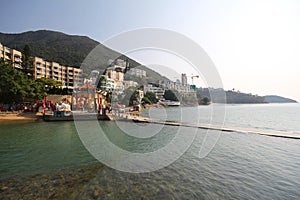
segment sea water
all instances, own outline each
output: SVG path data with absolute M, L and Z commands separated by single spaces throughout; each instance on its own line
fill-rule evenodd
M 95 198 L 96 187 L 100 192 L 96 197 L 111 199 L 246 199 L 300 199 L 300 140 L 232 132 L 228 133 L 224 132 L 218 134 L 217 142 L 207 156 L 199 158 L 198 153 L 207 135 L 207 130 L 198 130 L 193 143 L 190 147 L 178 160 L 166 167 L 153 172 L 132 174 L 115 170 L 104 165 L 100 170 L 96 170 L 84 183 L 72 185 L 72 190 L 67 190 L 67 196 L 72 193 L 72 197 L 81 198 Z M 87 150 L 80 139 L 74 122 L 32 122 L 28 123 L 0 124 L 0 179 L 2 184 L 17 177 L 33 179 L 38 175 L 47 175 L 51 176 L 61 170 L 65 173 L 70 173 L 69 169 L 80 169 L 100 163 Z M 269 131 L 283 131 L 295 133 L 300 133 L 300 104 L 263 104 L 261 105 L 225 105 L 225 115 L 215 119 L 215 123 L 222 123 L 228 127 L 238 127 L 264 130 Z M 165 126 L 161 130 L 158 125 L 151 126 L 160 133 L 145 143 L 142 139 L 129 136 L 120 137 L 119 133 L 124 125 L 127 132 L 135 129 L 130 123 L 122 122 L 119 125 L 110 121 L 101 121 L 100 126 L 106 130 L 110 141 L 126 150 L 135 152 L 154 151 L 172 140 L 179 127 Z M 185 107 L 169 108 L 162 110 L 155 108 L 144 111 L 143 115 L 164 119 L 181 120 L 192 123 L 197 118 L 197 123 L 212 124 L 212 106 L 201 106 L 197 107 Z M 196 108 L 198 116 L 182 116 L 182 113 L 194 113 Z M 187 132 L 194 130 L 193 128 L 186 128 Z M 26 190 L 23 193 L 29 193 L 34 191 Z

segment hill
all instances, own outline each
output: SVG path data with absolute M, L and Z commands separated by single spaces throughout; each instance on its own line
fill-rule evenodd
M 225 92 L 226 96 L 226 103 L 229 104 L 251 104 L 262 103 L 266 103 L 263 97 L 261 96 L 245 93 L 237 91 L 228 90 L 228 91 L 224 91 L 223 89 L 203 88 L 201 88 L 197 91 L 201 94 L 200 95 L 208 97 L 210 100 L 210 94 L 213 93 L 215 97 L 215 99 L 211 101 L 214 103 L 224 103 L 224 102 L 222 98 L 222 94 Z
M 270 103 L 298 103 L 295 100 L 275 95 L 260 96 L 251 94 L 252 93 L 242 93 L 244 92 L 230 90 L 226 91 L 222 89 L 206 88 L 201 88 L 197 91 L 200 95 L 208 97 L 210 100 L 210 94 L 214 94 L 215 98 L 215 99 L 211 101 L 214 103 L 224 103 L 223 98 L 222 100 L 222 95 L 225 91 L 226 97 L 226 103 L 229 104 L 241 104 Z
M 141 64 L 117 52 L 110 49 L 96 41 L 91 39 L 87 36 L 69 35 L 60 32 L 45 30 L 39 30 L 37 31 L 30 31 L 16 34 L 12 34 L 0 33 L 0 43 L 10 48 L 13 48 L 21 51 L 27 43 L 30 47 L 33 56 L 41 57 L 46 60 L 51 61 L 57 62 L 63 65 L 72 66 L 81 66 L 81 64 L 90 52 L 97 46 L 97 57 L 94 61 L 89 63 L 85 66 L 84 70 L 86 77 L 90 72 L 91 70 L 96 69 L 102 73 L 106 67 L 109 59 L 113 59 L 120 58 L 124 60 L 128 59 L 131 69 Z M 142 65 L 141 69 L 144 69 L 147 73 L 147 77 L 150 79 L 149 82 L 153 81 L 157 81 L 163 78 L 160 74 Z
M 6 46 L 12 48 L 22 51 L 23 47 L 28 43 L 34 56 L 40 57 L 50 61 L 54 61 L 59 63 L 63 65 L 80 66 L 83 60 L 93 48 L 97 46 L 99 43 L 87 37 L 83 36 L 74 36 L 63 34 L 65 33 L 43 30 L 37 31 L 31 31 L 18 34 L 10 34 L 0 33 L 0 42 Z M 104 48 L 103 52 L 109 56 L 113 56 L 115 52 L 111 52 L 108 48 Z
M 264 96 L 265 102 L 270 103 L 296 103 L 298 102 L 292 99 L 287 98 L 275 95 L 266 95 L 268 96 Z

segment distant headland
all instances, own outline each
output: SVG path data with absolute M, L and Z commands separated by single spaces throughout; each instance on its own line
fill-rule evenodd
M 297 101 L 292 99 L 279 96 L 275 95 L 266 95 L 268 96 L 264 96 L 265 101 L 268 103 L 298 103 Z

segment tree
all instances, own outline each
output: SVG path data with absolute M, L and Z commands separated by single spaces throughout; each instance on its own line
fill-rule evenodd
M 33 69 L 32 61 L 31 52 L 30 48 L 28 44 L 27 43 L 24 47 L 23 51 L 22 52 L 22 70 L 25 75 L 29 75 L 29 76 L 33 77 L 34 70 Z
M 25 99 L 38 100 L 42 99 L 46 93 L 51 93 L 51 90 L 56 91 L 60 90 L 61 83 L 49 78 L 43 78 L 35 80 L 31 79 L 26 75 L 13 67 L 11 62 L 5 61 L 2 59 L 0 59 L 0 67 L 1 71 L 0 76 L 0 99 L 1 103 L 5 103 L 9 104 L 14 103 L 22 103 Z
M 132 94 L 130 98 L 129 105 L 132 106 L 137 104 L 139 94 L 137 90 L 135 90 Z
M 145 97 L 149 99 L 152 103 L 157 103 L 158 101 L 157 97 L 156 97 L 155 93 L 148 91 L 147 93 L 146 91 Z
M 36 95 L 32 86 L 35 86 L 32 80 L 28 79 L 28 77 L 21 72 L 15 69 L 10 62 L 4 61 L 2 58 L 0 61 L 1 74 L 0 72 L 0 100 L 4 103 L 18 103 L 23 102 L 25 98 L 35 97 Z
M 62 84 L 59 82 L 51 78 L 47 78 L 43 77 L 39 79 L 36 79 L 35 81 L 39 88 L 40 86 L 42 90 L 45 93 L 49 94 L 53 94 L 62 93 L 63 92 L 61 88 L 60 88 Z
M 165 99 L 168 100 L 175 101 L 179 101 L 179 95 L 178 91 L 174 90 L 166 90 L 164 96 Z
M 201 95 L 200 92 L 197 92 L 197 97 L 199 106 L 200 105 L 209 105 L 210 103 L 210 99 L 206 96 Z
M 105 76 L 100 76 L 97 86 L 97 88 L 99 88 L 103 90 L 106 86 L 107 82 L 107 80 Z
M 118 98 L 119 102 L 120 102 L 125 105 L 132 105 L 133 97 L 132 97 L 136 90 L 134 87 L 130 87 L 124 90 L 124 94 L 123 96 Z
M 145 96 L 144 98 L 143 96 L 142 103 L 143 104 L 153 104 L 150 100 L 150 99 Z
M 210 99 L 209 98 L 205 96 L 205 97 L 202 98 L 202 105 L 208 105 L 210 103 Z

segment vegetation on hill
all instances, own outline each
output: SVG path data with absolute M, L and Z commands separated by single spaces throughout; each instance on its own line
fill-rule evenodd
M 27 44 L 30 46 L 33 56 L 41 57 L 49 61 L 57 62 L 63 65 L 80 66 L 81 63 L 91 50 L 99 44 L 99 43 L 87 37 L 81 36 L 72 36 L 59 32 L 43 30 L 37 31 L 31 31 L 18 34 L 8 34 L 0 33 L 0 42 L 9 48 L 13 48 L 22 51 L 24 46 Z M 109 49 L 104 49 L 108 51 L 106 53 L 110 52 Z M 103 63 L 107 63 L 107 59 L 106 61 Z

